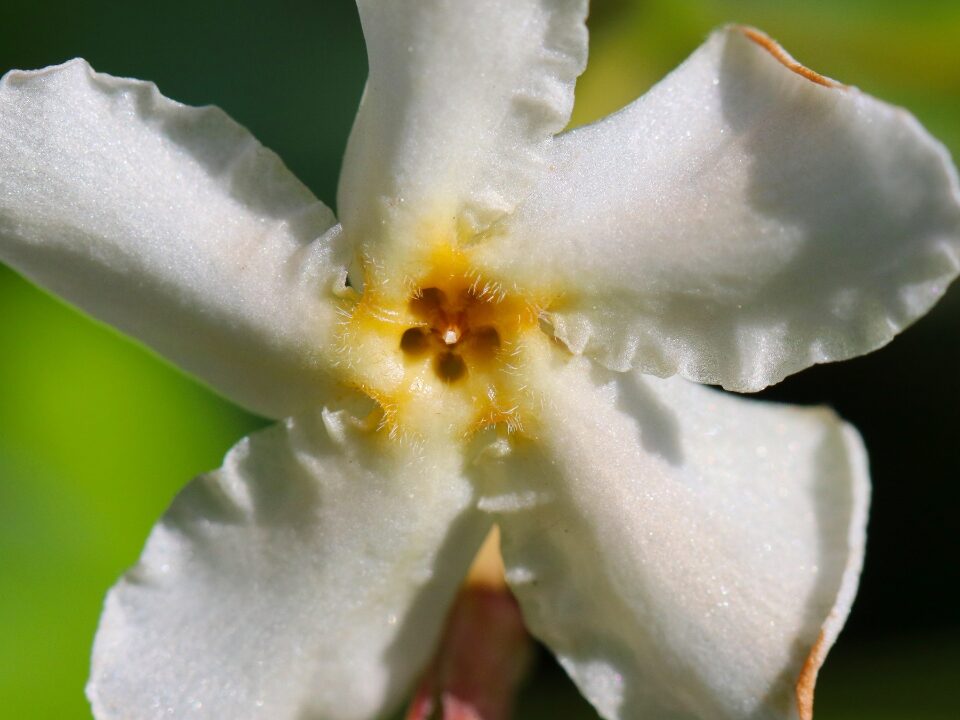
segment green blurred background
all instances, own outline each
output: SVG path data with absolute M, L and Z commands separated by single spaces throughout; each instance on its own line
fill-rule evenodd
M 116 333 L 90 321 L 0 267 L 0 718 L 89 718 L 83 692 L 90 647 L 103 595 L 121 572 L 135 561 L 150 527 L 189 478 L 216 466 L 229 445 L 264 422 L 240 411 Z M 960 717 L 954 689 L 960 679 L 957 535 L 960 409 L 960 289 L 955 288 L 935 311 L 879 353 L 855 361 L 808 370 L 764 394 L 782 400 L 829 403 L 860 428 L 870 449 L 875 486 L 870 545 L 861 591 L 848 626 L 820 677 L 817 720 L 866 719 L 943 720 Z M 46 66 L 80 55 L 104 72 L 154 80 L 166 95 L 190 104 L 219 104 L 280 155 L 320 198 L 332 206 L 341 156 L 366 72 L 362 39 L 351 0 L 281 0 L 268 4 L 183 0 L 149 3 L 3 1 L 0 10 L 0 70 Z M 781 2 L 702 0 L 596 0 L 591 17 L 591 65 L 578 87 L 575 124 L 592 120 L 632 100 L 690 53 L 714 26 L 733 21 L 759 25 L 812 68 L 907 107 L 960 157 L 960 3 L 877 0 L 816 0 Z M 545 655 L 521 701 L 518 718 L 595 717 Z

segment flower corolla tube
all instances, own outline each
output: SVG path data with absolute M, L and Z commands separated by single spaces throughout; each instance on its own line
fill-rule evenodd
M 270 152 L 218 108 L 190 108 L 162 97 L 153 84 L 96 73 L 82 59 L 37 71 L 10 71 L 0 83 L 0 258 L 28 278 L 132 336 L 240 405 L 278 422 L 236 444 L 218 469 L 191 482 L 152 531 L 139 562 L 109 592 L 96 638 L 87 692 L 96 717 L 366 720 L 395 709 L 429 662 L 451 601 L 485 536 L 498 526 L 506 578 L 530 630 L 552 652 L 603 718 L 810 718 L 816 673 L 848 614 L 861 567 L 869 489 L 866 455 L 857 433 L 828 410 L 757 402 L 703 386 L 755 392 L 813 364 L 844 359 L 879 348 L 938 301 L 960 266 L 960 190 L 948 153 L 910 115 L 799 65 L 765 34 L 739 25 L 720 29 L 648 94 L 598 123 L 564 132 L 587 55 L 586 0 L 358 0 L 371 71 L 345 155 L 337 198 L 339 221 Z

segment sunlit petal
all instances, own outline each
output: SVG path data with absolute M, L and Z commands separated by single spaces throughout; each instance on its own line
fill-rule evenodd
M 687 61 L 643 98 L 607 119 L 558 138 L 552 156 L 552 173 L 503 231 L 479 250 L 483 264 L 527 288 L 553 292 L 558 298 L 551 314 L 556 333 L 574 352 L 590 354 L 612 369 L 637 368 L 663 377 L 673 374 L 738 390 L 757 390 L 811 364 L 843 359 L 875 349 L 927 311 L 943 293 L 960 266 L 960 190 L 948 153 L 907 113 L 804 69 L 758 31 L 733 27 L 715 34 Z
M 506 572 L 531 630 L 554 651 L 585 694 L 605 718 L 677 718 L 705 720 L 808 717 L 816 672 L 850 609 L 861 565 L 869 487 L 863 449 L 856 433 L 825 409 L 798 409 L 732 397 L 676 378 L 665 380 L 593 369 L 581 358 L 558 364 L 538 382 L 546 393 L 538 446 L 519 444 L 505 460 L 480 506 L 492 509 L 500 525 Z
M 432 239 L 430 234 L 476 230 L 515 207 L 544 166 L 547 140 L 566 125 L 572 106 L 574 80 L 586 64 L 586 0 L 392 0 L 360 0 L 359 7 L 370 62 L 370 76 L 346 153 L 338 197 L 339 212 L 347 234 L 363 243 L 364 250 L 391 267 L 411 261 L 407 251 Z
M 347 414 L 323 411 L 286 422 L 245 439 L 229 453 L 222 468 L 193 482 L 178 498 L 151 535 L 139 563 L 110 591 L 97 637 L 88 692 L 99 719 L 182 718 L 293 720 L 362 720 L 375 717 L 399 700 L 429 661 L 449 603 L 490 524 L 487 517 L 473 510 L 473 488 L 462 478 L 459 452 L 394 443 L 382 434 L 357 427 Z
M 153 84 L 94 73 L 85 62 L 79 60 L 36 72 L 10 72 L 0 81 L 0 258 L 39 284 L 143 342 L 241 405 L 267 416 L 284 417 L 329 397 L 329 334 L 335 320 L 333 292 L 343 278 L 346 253 L 332 213 L 292 176 L 279 159 L 216 107 L 190 108 L 162 97 Z

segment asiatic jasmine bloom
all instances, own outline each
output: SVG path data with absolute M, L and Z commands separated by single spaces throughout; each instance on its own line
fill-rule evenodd
M 797 409 L 739 399 L 698 383 L 753 392 L 808 366 L 873 351 L 930 308 L 958 271 L 960 190 L 947 153 L 911 116 L 801 67 L 762 33 L 737 26 L 720 30 L 649 94 L 597 124 L 563 133 L 586 57 L 585 0 L 359 0 L 371 75 L 345 156 L 336 219 L 273 155 L 217 108 L 190 108 L 163 98 L 152 84 L 94 73 L 82 60 L 34 72 L 10 72 L 0 84 L 0 257 L 23 274 L 142 341 L 246 408 L 279 421 L 233 447 L 221 468 L 189 484 L 151 534 L 140 562 L 109 593 L 97 637 L 88 692 L 97 718 L 362 719 L 383 715 L 407 693 L 433 652 L 447 607 L 481 541 L 498 524 L 507 578 L 532 632 L 548 646 L 604 718 L 810 718 L 814 679 L 851 606 L 862 561 L 868 485 L 865 453 L 856 432 L 825 409 Z

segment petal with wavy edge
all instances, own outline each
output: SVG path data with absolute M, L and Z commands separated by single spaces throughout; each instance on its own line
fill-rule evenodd
M 359 720 L 376 717 L 400 698 L 429 660 L 449 603 L 490 525 L 488 517 L 474 510 L 472 485 L 461 477 L 461 453 L 399 443 L 355 425 L 344 413 L 321 412 L 285 422 L 249 437 L 229 452 L 221 469 L 195 481 L 181 494 L 151 534 L 139 563 L 110 591 L 97 635 L 88 693 L 98 720 L 129 718 L 211 718 L 289 720 Z
M 663 380 L 634 373 L 611 373 L 577 358 L 539 373 L 545 405 L 538 444 L 519 444 L 503 461 L 479 507 L 492 509 L 500 526 L 507 578 L 519 600 L 529 629 L 553 650 L 584 693 L 605 718 L 739 719 L 810 718 L 813 684 L 819 666 L 845 620 L 856 589 L 862 559 L 869 488 L 865 455 L 858 434 L 825 409 L 800 409 L 737 398 L 675 378 Z
M 292 176 L 279 159 L 218 108 L 190 108 L 162 97 L 153 84 L 95 73 L 83 60 L 33 72 L 10 71 L 0 82 L 0 258 L 42 286 L 140 340 L 241 405 L 270 417 L 284 417 L 326 397 L 330 359 L 323 354 L 334 319 L 333 291 L 342 282 L 347 255 L 332 213 Z
M 730 28 L 715 33 L 692 57 L 640 100 L 602 121 L 558 137 L 552 153 L 552 173 L 498 236 L 477 250 L 490 275 L 533 288 L 546 284 L 559 296 L 551 315 L 556 334 L 575 352 L 590 354 L 612 369 L 638 368 L 664 377 L 676 372 L 690 379 L 746 391 L 758 390 L 812 364 L 848 358 L 879 347 L 933 306 L 960 266 L 960 189 L 948 154 L 909 114 L 805 69 L 765 36 L 748 28 Z
M 392 2 L 361 0 L 358 4 L 368 52 L 371 73 L 346 152 L 338 196 L 339 213 L 346 232 L 378 262 L 404 267 L 411 248 L 428 240 L 430 234 L 481 228 L 493 218 L 511 210 L 524 195 L 529 182 L 541 172 L 548 138 L 565 127 L 572 107 L 574 82 L 586 63 L 586 0 L 396 0 Z

